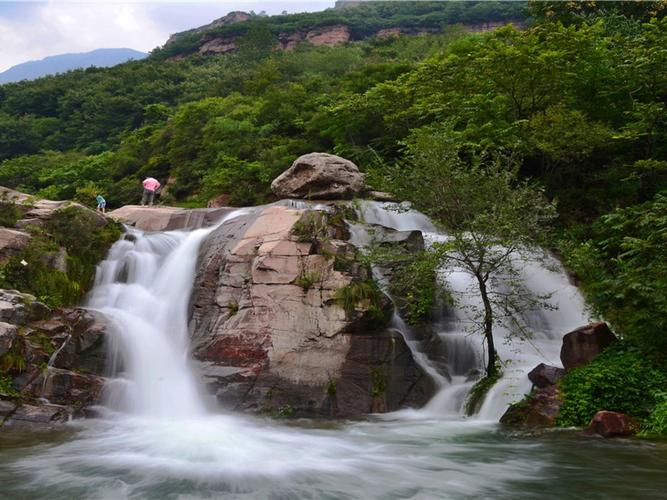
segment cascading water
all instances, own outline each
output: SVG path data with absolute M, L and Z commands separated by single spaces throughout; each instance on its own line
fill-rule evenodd
M 100 499 L 281 499 L 304 498 L 350 499 L 587 498 L 609 491 L 608 499 L 656 495 L 663 491 L 667 454 L 631 440 L 613 447 L 577 446 L 580 438 L 557 433 L 540 439 L 504 432 L 490 422 L 442 418 L 443 414 L 457 414 L 479 363 L 480 341 L 461 332 L 466 316 L 458 308 L 433 324 L 447 347 L 445 367 L 426 356 L 418 339 L 408 341 L 417 358 L 441 384 L 441 390 L 417 419 L 407 419 L 396 413 L 387 420 L 331 423 L 291 422 L 289 426 L 265 419 L 206 411 L 188 363 L 186 312 L 199 245 L 210 230 L 145 234 L 131 230 L 129 239 L 118 242 L 99 270 L 89 305 L 105 313 L 116 329 L 118 378 L 110 387 L 110 407 L 122 411 L 102 412 L 102 418 L 73 421 L 67 430 L 35 445 L 33 437 L 18 445 L 14 435 L 7 444 L 0 432 L 0 481 L 3 498 Z M 563 276 L 557 277 L 538 266 L 525 272 L 529 287 L 540 292 L 560 283 L 565 301 L 559 312 L 538 315 L 547 339 L 540 340 L 540 351 L 552 355 L 545 345 L 579 319 L 580 303 L 568 296 L 571 290 Z M 397 214 L 373 203 L 374 220 L 390 228 L 423 230 L 428 237 L 437 235 L 429 220 L 417 213 Z M 504 404 L 505 379 L 511 385 L 508 372 L 488 397 L 491 414 Z M 451 269 L 445 276 L 451 287 L 466 287 L 468 277 Z M 393 326 L 410 338 L 409 328 L 396 315 Z M 535 363 L 537 354 L 515 364 L 524 368 Z M 518 354 L 504 351 L 500 354 L 517 361 Z M 633 467 L 624 467 L 631 456 Z
M 502 377 L 488 392 L 476 417 L 485 420 L 498 420 L 510 403 L 516 401 L 529 391 L 531 386 L 526 374 L 540 362 L 558 365 L 562 335 L 588 321 L 585 304 L 577 288 L 571 285 L 555 259 L 549 265 L 529 257 L 518 265 L 519 276 L 526 288 L 536 297 L 551 294 L 550 302 L 558 307 L 554 310 L 526 311 L 521 319 L 533 333 L 529 339 L 510 338 L 510 331 L 499 325 L 494 327 L 497 353 L 504 364 Z M 426 357 L 406 326 L 395 321 L 393 325 L 403 333 L 417 360 L 439 385 L 439 391 L 417 415 L 424 417 L 463 414 L 465 401 L 470 390 L 482 372 L 484 355 L 482 337 L 470 335 L 468 326 L 473 322 L 472 310 L 481 306 L 481 301 L 474 277 L 458 267 L 440 269 L 440 277 L 457 300 L 456 305 L 431 325 L 443 343 L 446 359 L 447 377 L 438 371 L 434 362 Z M 421 231 L 427 245 L 447 239 L 447 235 L 439 232 L 427 217 L 406 207 L 393 204 L 363 201 L 359 210 L 365 224 L 375 224 L 401 231 Z M 353 230 L 357 246 L 368 245 L 373 239 L 362 224 Z
M 146 234 L 130 229 L 129 238 L 116 242 L 108 258 L 98 269 L 95 285 L 87 306 L 102 313 L 109 319 L 116 338 L 115 344 L 121 352 L 123 372 L 119 378 L 111 383 L 108 391 L 111 406 L 137 414 L 157 416 L 195 416 L 203 413 L 203 406 L 191 370 L 188 365 L 189 354 L 187 336 L 187 308 L 195 272 L 196 253 L 202 240 L 213 229 L 201 229 L 190 232 L 177 231 L 166 233 Z

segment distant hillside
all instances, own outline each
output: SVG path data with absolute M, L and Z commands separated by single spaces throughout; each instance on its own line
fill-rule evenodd
M 13 66 L 0 74 L 0 84 L 32 79 L 76 69 L 93 66 L 100 67 L 110 67 L 133 59 L 137 60 L 145 58 L 147 54 L 132 49 L 122 48 L 111 48 L 109 49 L 99 49 L 84 53 L 75 53 L 50 56 L 40 60 L 27 62 Z
M 525 20 L 526 2 L 468 1 L 445 2 L 439 1 L 343 1 L 335 3 L 337 7 L 318 12 L 271 16 L 262 16 L 240 12 L 233 12 L 205 26 L 172 35 L 163 47 L 152 52 L 151 57 L 159 59 L 179 59 L 192 54 L 222 54 L 234 52 L 244 46 L 256 48 L 260 45 L 287 50 L 291 50 L 301 43 L 332 46 L 349 41 L 361 40 L 369 37 L 396 34 L 440 33 L 447 25 L 462 24 L 471 26 L 473 31 L 483 31 L 488 23 L 496 26 L 502 23 Z

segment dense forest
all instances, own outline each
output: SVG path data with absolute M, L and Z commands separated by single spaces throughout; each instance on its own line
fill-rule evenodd
M 396 177 L 426 164 L 420 159 L 446 142 L 460 163 L 473 165 L 478 158 L 510 158 L 520 177 L 539 184 L 559 212 L 547 244 L 558 253 L 580 284 L 595 312 L 606 319 L 625 341 L 565 383 L 568 400 L 563 425 L 587 423 L 591 409 L 612 406 L 640 417 L 651 432 L 667 432 L 667 391 L 659 381 L 667 378 L 667 23 L 664 2 L 532 2 L 523 15 L 529 24 L 521 30 L 511 25 L 486 33 L 470 33 L 456 23 L 516 17 L 497 5 L 445 3 L 438 12 L 432 2 L 402 2 L 338 11 L 261 19 L 223 28 L 240 37 L 238 52 L 223 56 L 192 56 L 178 60 L 165 60 L 173 52 L 190 53 L 197 34 L 187 33 L 145 61 L 132 62 L 109 69 L 89 69 L 0 87 L 0 184 L 51 199 L 75 199 L 91 204 L 96 193 L 105 194 L 111 207 L 139 201 L 141 177 L 151 174 L 167 184 L 161 202 L 184 206 L 202 206 L 221 194 L 225 203 L 241 206 L 272 201 L 268 184 L 300 155 L 312 151 L 330 151 L 356 161 L 376 189 L 396 189 Z M 334 47 L 314 47 L 304 43 L 292 51 L 275 51 L 266 33 L 306 25 L 348 23 L 359 38 L 371 31 L 396 25 L 414 26 L 415 16 L 441 32 L 425 36 L 374 37 Z M 412 202 L 429 213 L 417 191 Z

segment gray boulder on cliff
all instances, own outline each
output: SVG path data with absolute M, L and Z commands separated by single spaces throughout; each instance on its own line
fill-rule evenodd
M 355 164 L 348 160 L 338 156 L 324 153 L 310 153 L 297 158 L 289 169 L 284 172 L 271 183 L 271 190 L 280 198 L 297 198 L 326 200 L 349 199 L 361 194 L 365 188 L 363 175 Z

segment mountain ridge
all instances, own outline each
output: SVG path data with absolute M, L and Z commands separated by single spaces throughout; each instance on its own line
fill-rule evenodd
M 145 58 L 148 54 L 129 48 L 102 48 L 86 52 L 58 54 L 41 59 L 29 61 L 15 65 L 0 73 L 0 84 L 16 82 L 24 80 L 31 80 L 45 76 L 61 73 L 71 70 L 85 68 L 92 66 L 101 67 L 107 67 L 122 63 L 132 59 L 138 60 Z

